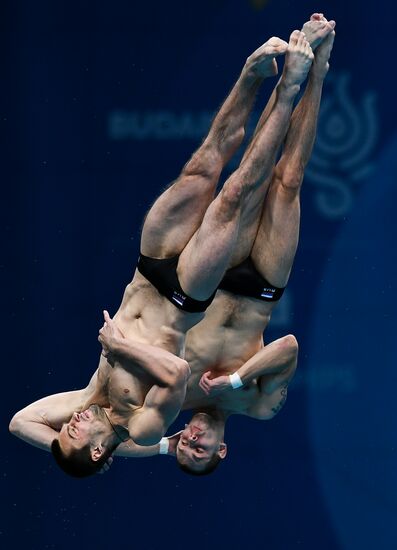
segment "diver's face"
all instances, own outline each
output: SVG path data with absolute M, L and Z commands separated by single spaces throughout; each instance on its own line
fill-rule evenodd
M 93 438 L 105 431 L 106 427 L 106 420 L 104 411 L 97 405 L 91 405 L 89 408 L 81 412 L 74 412 L 69 422 L 63 425 L 59 435 L 59 441 L 62 449 L 65 453 L 73 449 L 78 450 L 93 442 Z
M 181 434 L 177 447 L 176 454 L 179 463 L 188 466 L 192 469 L 200 470 L 208 464 L 213 457 L 219 450 L 222 439 L 212 422 L 210 417 L 204 413 L 199 413 L 193 417 L 189 424 L 185 425 L 185 428 Z

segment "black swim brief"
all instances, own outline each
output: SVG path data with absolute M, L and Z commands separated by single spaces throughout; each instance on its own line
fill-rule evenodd
M 171 258 L 161 259 L 151 258 L 140 254 L 137 267 L 139 272 L 164 296 L 174 305 L 178 308 L 187 312 L 194 313 L 203 312 L 209 307 L 215 296 L 216 290 L 207 300 L 201 301 L 197 300 L 190 297 L 185 294 L 180 285 L 177 274 L 177 267 L 179 256 L 175 256 Z
M 218 288 L 237 295 L 241 295 L 256 298 L 263 301 L 272 302 L 280 300 L 285 289 L 276 287 L 270 284 L 257 270 L 251 258 L 249 257 L 238 265 L 232 268 L 227 271 Z

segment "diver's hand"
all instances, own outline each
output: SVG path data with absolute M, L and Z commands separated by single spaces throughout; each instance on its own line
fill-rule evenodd
M 214 378 L 210 378 L 211 372 L 210 370 L 203 374 L 199 382 L 199 385 L 206 395 L 210 396 L 218 394 L 227 389 L 231 389 L 232 388 L 229 376 L 228 375 L 224 375 Z
M 120 339 L 124 338 L 123 334 L 111 317 L 110 317 L 108 312 L 105 310 L 103 311 L 104 317 L 104 323 L 103 327 L 99 331 L 99 335 L 98 339 L 102 346 L 102 355 L 107 358 L 112 352 L 116 342 Z

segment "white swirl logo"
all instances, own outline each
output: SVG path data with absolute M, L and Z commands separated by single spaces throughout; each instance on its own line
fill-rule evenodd
M 355 105 L 349 96 L 348 92 L 349 74 L 341 74 L 329 80 L 334 89 L 332 94 L 324 98 L 320 113 L 317 137 L 315 146 L 311 160 L 306 172 L 307 177 L 318 190 L 315 198 L 318 209 L 327 218 L 336 219 L 344 215 L 351 209 L 353 202 L 353 187 L 369 175 L 373 167 L 370 161 L 370 157 L 378 137 L 378 127 L 375 106 L 376 95 L 369 91 L 362 97 L 360 106 Z

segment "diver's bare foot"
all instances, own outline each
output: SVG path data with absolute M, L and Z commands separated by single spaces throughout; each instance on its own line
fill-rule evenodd
M 314 58 L 312 69 L 312 73 L 318 77 L 324 78 L 327 73 L 329 69 L 329 60 L 333 46 L 335 35 L 335 31 L 331 31 L 331 32 L 322 42 L 317 49 Z
M 291 34 L 285 59 L 283 74 L 281 82 L 288 87 L 291 86 L 300 86 L 306 77 L 313 61 L 314 55 L 309 44 L 303 32 L 296 30 Z
M 287 50 L 288 46 L 287 42 L 277 37 L 272 37 L 248 57 L 243 71 L 247 74 L 261 78 L 277 75 L 278 71 L 277 63 L 275 57 L 284 54 Z
M 318 47 L 325 38 L 327 36 L 334 30 L 336 24 L 334 20 L 329 21 L 325 18 L 323 14 L 316 13 L 311 16 L 310 20 L 303 25 L 302 29 L 313 51 Z

